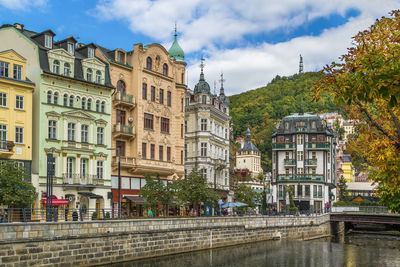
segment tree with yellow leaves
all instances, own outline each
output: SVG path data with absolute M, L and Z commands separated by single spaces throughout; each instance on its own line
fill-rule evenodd
M 400 82 L 400 10 L 390 12 L 390 17 L 383 17 L 375 22 L 370 28 L 357 34 L 353 39 L 353 47 L 349 48 L 347 53 L 340 58 L 340 63 L 333 62 L 322 70 L 325 74 L 313 87 L 315 91 L 314 99 L 318 101 L 320 93 L 328 91 L 332 92 L 335 97 L 337 104 L 345 106 L 351 118 L 358 122 L 358 131 L 355 137 L 348 143 L 348 151 L 354 155 L 363 158 L 368 165 L 370 176 L 378 186 L 378 194 L 383 204 L 393 211 L 400 212 Z

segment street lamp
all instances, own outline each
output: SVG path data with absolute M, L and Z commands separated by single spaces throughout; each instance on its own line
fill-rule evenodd
M 120 151 L 120 147 L 116 147 L 118 148 L 107 148 L 107 150 L 116 150 L 118 158 L 118 218 L 122 217 L 121 216 L 121 183 L 120 166 L 120 153 L 121 155 Z

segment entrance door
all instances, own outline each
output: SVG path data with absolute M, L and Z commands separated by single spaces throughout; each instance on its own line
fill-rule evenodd
M 97 216 L 98 220 L 100 217 L 101 205 L 101 201 L 102 200 L 98 199 L 96 201 L 96 208 Z

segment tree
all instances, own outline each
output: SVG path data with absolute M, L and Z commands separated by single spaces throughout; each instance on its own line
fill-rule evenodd
M 341 177 L 338 184 L 339 194 L 339 200 L 342 201 L 347 202 L 348 200 L 347 182 L 343 176 L 341 176 Z
M 333 129 L 335 133 L 337 133 L 339 140 L 343 140 L 344 134 L 345 134 L 345 130 L 343 126 L 340 125 L 340 122 L 338 118 L 336 118 L 333 124 Z
M 16 166 L 16 162 L 12 161 L 0 161 L 0 204 L 8 206 L 12 208 L 29 208 L 37 197 L 37 194 L 33 185 L 29 181 L 29 175 L 26 175 L 25 168 Z
M 353 39 L 354 46 L 348 49 L 348 53 L 342 56 L 340 64 L 334 62 L 323 69 L 324 75 L 321 80 L 317 82 L 313 88 L 315 92 L 314 99 L 319 100 L 320 93 L 328 91 L 333 94 L 337 103 L 345 107 L 349 113 L 349 117 L 359 123 L 358 139 L 350 141 L 348 151 L 363 158 L 369 166 L 369 176 L 378 184 L 378 195 L 382 203 L 393 211 L 400 212 L 400 104 L 400 36 L 400 10 L 390 12 L 391 17 L 378 20 L 368 29 L 358 33 Z
M 287 187 L 287 191 L 289 195 L 289 201 L 290 205 L 289 207 L 289 211 L 296 212 L 298 211 L 298 209 L 295 204 L 293 199 L 294 191 L 294 185 L 290 185 L 288 186 Z
M 150 208 L 155 216 L 159 213 L 158 205 L 161 202 L 162 196 L 165 192 L 164 183 L 159 179 L 158 175 L 156 179 L 154 179 L 148 174 L 146 174 L 145 177 L 146 182 L 145 186 L 142 187 L 140 191 L 140 196 L 144 198 L 145 202 L 144 205 L 146 209 Z
M 254 208 L 255 206 L 255 199 L 259 198 L 258 197 L 258 192 L 257 194 L 254 190 L 247 186 L 243 184 L 241 184 L 236 188 L 235 195 L 235 199 L 240 202 L 242 202 L 248 204 L 248 206 Z

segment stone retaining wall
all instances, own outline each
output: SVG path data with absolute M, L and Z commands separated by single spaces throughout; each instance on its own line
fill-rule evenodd
M 283 239 L 306 239 L 319 236 L 330 235 L 329 214 L 313 217 L 218 217 L 155 219 L 109 221 L 75 222 L 43 223 L 20 223 L 0 224 L 0 266 L 20 266 L 37 265 L 60 266 L 96 265 L 171 254 L 197 250 L 272 239 L 278 235 Z

